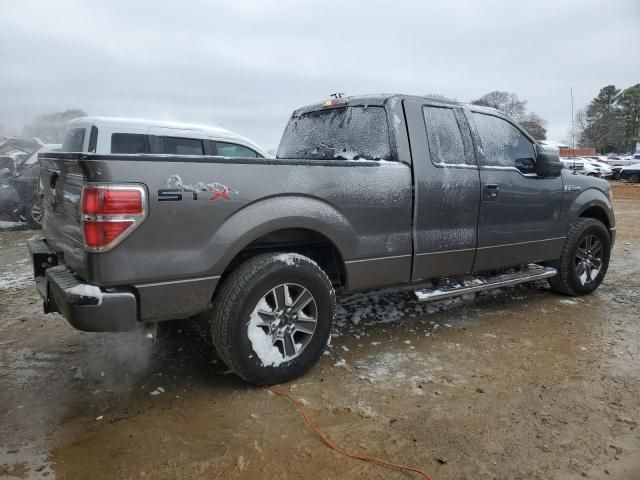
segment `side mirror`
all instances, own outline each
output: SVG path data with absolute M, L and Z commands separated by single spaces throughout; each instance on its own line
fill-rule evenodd
M 555 178 L 560 176 L 563 165 L 557 154 L 545 151 L 539 151 L 536 157 L 536 174 L 542 178 Z
M 1 168 L 0 171 L 0 178 L 4 178 L 12 176 L 11 175 L 11 170 L 8 168 Z

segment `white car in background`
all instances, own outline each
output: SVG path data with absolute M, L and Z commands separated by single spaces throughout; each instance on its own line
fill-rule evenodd
M 639 160 L 635 160 L 630 156 L 624 156 L 614 155 L 607 158 L 607 162 L 609 166 L 613 167 L 618 166 L 629 166 L 637 162 Z
M 602 163 L 598 160 L 588 157 L 580 157 L 584 162 L 589 164 L 600 173 L 597 175 L 603 178 L 610 178 L 613 174 L 613 170 L 609 165 Z
M 269 154 L 254 142 L 247 138 L 222 128 L 173 122 L 125 118 L 101 117 L 82 117 L 68 122 L 61 150 L 65 152 L 83 152 L 103 154 L 159 154 L 197 156 L 214 156 L 248 158 L 269 158 Z
M 563 167 L 576 173 L 589 176 L 600 176 L 601 172 L 598 168 L 594 167 L 590 162 L 586 162 L 583 158 L 579 157 L 574 158 L 562 158 L 560 159 L 563 164 Z

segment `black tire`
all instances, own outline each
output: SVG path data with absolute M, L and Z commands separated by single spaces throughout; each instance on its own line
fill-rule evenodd
M 570 230 L 563 247 L 560 259 L 551 264 L 558 270 L 558 274 L 549 280 L 553 290 L 566 295 L 577 296 L 589 294 L 597 289 L 606 274 L 610 260 L 611 238 L 605 225 L 596 219 L 588 218 L 579 218 Z M 585 284 L 581 280 L 576 270 L 578 261 L 577 256 L 579 252 L 579 248 L 588 236 L 593 236 L 600 241 L 602 249 L 601 267 L 592 280 Z
M 286 382 L 304 374 L 316 363 L 324 351 L 331 331 L 335 307 L 335 294 L 330 281 L 325 273 L 315 262 L 304 256 L 295 254 L 263 254 L 251 258 L 240 265 L 228 276 L 215 295 L 210 316 L 213 342 L 219 355 L 229 368 L 246 381 L 259 385 L 271 385 Z M 258 305 L 272 290 L 284 284 L 301 286 L 312 295 L 317 319 L 314 331 L 306 345 L 296 357 L 278 364 L 265 364 L 254 350 L 252 342 L 249 337 L 250 319 Z
M 628 180 L 632 183 L 639 183 L 640 181 L 640 174 L 634 174 L 636 173 L 629 175 Z

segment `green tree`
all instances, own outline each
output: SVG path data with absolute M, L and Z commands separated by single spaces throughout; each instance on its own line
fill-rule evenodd
M 586 109 L 584 120 L 584 126 L 578 143 L 582 146 L 594 147 L 601 151 L 605 151 L 618 150 L 623 142 L 623 138 L 621 130 L 622 124 L 618 99 L 621 91 L 613 85 L 608 85 L 600 90 L 598 94 L 589 104 Z
M 637 142 L 640 142 L 640 84 L 637 84 L 622 91 L 618 97 L 618 104 L 620 111 L 619 116 L 623 125 L 622 136 L 623 134 L 622 145 L 624 151 L 633 151 Z

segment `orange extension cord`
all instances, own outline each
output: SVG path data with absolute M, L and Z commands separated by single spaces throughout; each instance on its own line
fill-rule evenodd
M 329 448 L 349 458 L 393 468 L 414 473 L 419 475 L 426 480 L 432 480 L 430 476 L 427 473 L 420 469 L 392 463 L 384 460 L 370 457 L 352 454 L 332 444 L 331 441 L 324 436 L 307 416 L 301 404 L 291 396 L 285 393 L 277 391 L 268 387 L 263 387 L 268 391 L 276 395 L 284 398 L 293 403 L 302 416 L 308 426 L 313 433 Z

